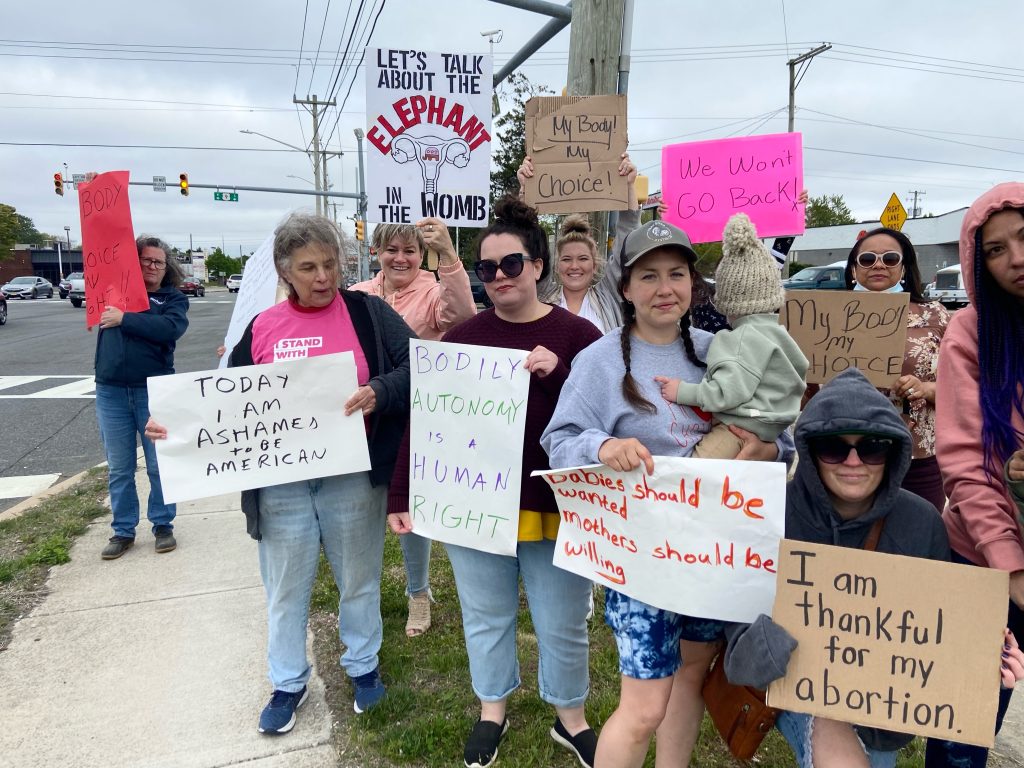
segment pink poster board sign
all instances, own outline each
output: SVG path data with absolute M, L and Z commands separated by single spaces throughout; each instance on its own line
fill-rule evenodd
M 760 237 L 803 234 L 804 230 L 804 206 L 796 201 L 803 187 L 802 136 L 798 132 L 675 144 L 662 147 L 662 174 L 663 196 L 668 209 L 664 219 L 683 229 L 694 243 L 721 241 L 723 228 L 733 213 L 744 212 L 754 221 Z

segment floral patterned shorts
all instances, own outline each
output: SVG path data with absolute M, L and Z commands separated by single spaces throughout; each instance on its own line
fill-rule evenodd
M 606 589 L 605 604 L 605 619 L 614 634 L 619 655 L 620 673 L 633 679 L 659 679 L 672 676 L 682 664 L 679 641 L 714 642 L 721 638 L 724 625 L 721 621 L 682 615 L 654 607 L 611 589 Z

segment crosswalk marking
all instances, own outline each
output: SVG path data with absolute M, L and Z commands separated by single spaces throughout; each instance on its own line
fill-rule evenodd
M 0 399 L 95 399 L 95 383 L 94 376 L 72 375 L 37 375 L 33 376 L 0 376 Z M 54 379 L 59 380 L 72 380 L 65 383 L 27 394 L 4 394 L 4 390 L 8 390 L 16 387 L 41 381 Z
M 49 474 L 7 477 L 0 478 L 0 499 L 12 499 L 33 496 L 48 488 L 61 476 L 57 473 Z

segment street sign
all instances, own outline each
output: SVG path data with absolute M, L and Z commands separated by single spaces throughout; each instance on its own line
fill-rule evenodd
M 239 198 L 238 193 L 216 192 L 214 194 L 214 198 L 216 201 L 233 202 L 238 202 Z
M 73 188 L 77 191 L 79 183 L 84 183 L 86 178 L 86 174 L 72 174 Z
M 906 209 L 895 193 L 893 193 L 886 205 L 884 210 L 880 216 L 880 222 L 882 226 L 895 230 L 900 231 L 908 216 Z
M 166 176 L 153 176 L 153 187 L 154 191 L 166 192 Z

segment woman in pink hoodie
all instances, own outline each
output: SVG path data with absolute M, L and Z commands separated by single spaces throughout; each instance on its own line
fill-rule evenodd
M 428 217 L 414 224 L 383 224 L 374 228 L 373 249 L 381 263 L 381 271 L 372 279 L 351 286 L 351 290 L 360 291 L 380 297 L 398 312 L 420 339 L 438 340 L 447 330 L 477 314 L 467 272 L 457 254 L 444 221 Z M 410 638 L 425 633 L 431 625 L 431 597 L 429 585 L 430 540 L 411 533 L 400 537 L 407 578 L 408 614 L 406 633 Z M 431 271 L 420 269 L 428 249 L 438 254 L 437 279 Z
M 1002 183 L 981 196 L 966 213 L 961 230 L 960 253 L 963 281 L 971 304 L 953 315 L 940 348 L 937 382 L 936 450 L 948 502 L 943 516 L 955 561 L 1010 571 L 1009 628 L 1020 638 L 1024 625 L 1024 540 L 1006 480 L 1010 458 L 1024 447 L 1024 183 Z M 987 749 L 933 739 L 928 742 L 926 761 L 928 768 L 943 766 L 985 766 Z M 1000 693 L 996 732 L 1009 703 L 1010 689 Z

